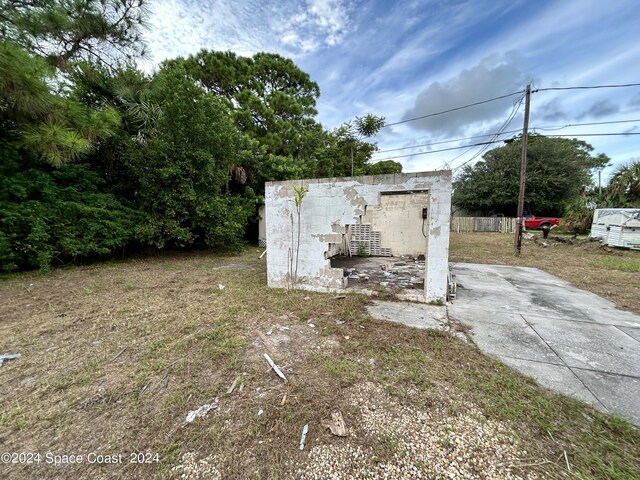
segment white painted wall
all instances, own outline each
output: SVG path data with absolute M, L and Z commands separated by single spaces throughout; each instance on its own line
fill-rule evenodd
M 429 201 L 428 236 L 426 244 L 425 301 L 442 301 L 446 299 L 451 198 L 451 173 L 446 171 L 416 173 L 275 182 L 268 182 L 265 189 L 266 211 L 267 261 L 268 286 L 286 288 L 295 282 L 295 288 L 323 291 L 344 288 L 346 284 L 342 269 L 331 269 L 328 252 L 330 243 L 341 243 L 346 224 L 360 223 L 360 216 L 365 214 L 365 205 L 369 208 L 381 205 L 382 191 L 429 190 Z M 300 206 L 299 233 L 300 237 L 297 267 L 297 282 L 294 281 L 298 240 L 298 213 L 294 200 L 294 186 L 309 188 Z

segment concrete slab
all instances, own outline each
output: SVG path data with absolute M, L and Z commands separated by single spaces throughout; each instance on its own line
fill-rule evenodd
M 618 326 L 617 328 L 636 340 L 636 341 L 640 342 L 640 328 L 636 328 L 624 327 Z
M 632 422 L 636 425 L 640 427 L 640 410 L 638 406 L 640 395 L 640 379 L 592 371 L 577 369 L 573 369 L 576 375 L 587 385 L 594 394 L 604 405 L 607 409 Z
M 404 302 L 376 301 L 366 308 L 373 318 L 404 324 L 416 328 L 424 328 L 443 329 L 448 321 L 447 312 L 445 306 L 434 306 L 430 305 Z
M 475 343 L 482 351 L 500 357 L 504 356 L 559 365 L 564 365 L 561 360 L 530 327 L 521 320 L 523 325 L 506 325 L 482 323 L 473 324 L 472 336 Z M 469 323 L 454 315 L 455 319 L 467 324 Z
M 458 291 L 456 300 L 447 307 L 449 316 L 471 327 L 471 334 L 481 350 L 495 356 L 526 374 L 531 375 L 548 388 L 583 400 L 605 411 L 615 412 L 640 426 L 640 352 L 640 316 L 616 309 L 613 303 L 594 294 L 579 289 L 567 282 L 537 269 L 507 266 L 466 264 L 452 264 Z
M 612 325 L 605 325 L 583 322 L 574 322 L 551 318 L 531 317 L 525 313 L 524 318 L 528 320 L 534 329 L 566 364 L 567 366 L 618 374 L 640 376 L 640 343 Z
M 598 400 L 578 377 L 573 372 L 570 368 L 561 365 L 549 364 L 527 360 L 502 356 L 498 356 L 504 363 L 535 379 L 539 384 L 556 392 L 577 398 L 601 410 L 605 409 L 603 404 Z
M 640 317 L 632 313 L 616 309 L 613 303 L 592 293 L 577 288 L 571 284 L 550 274 L 534 268 L 493 265 L 469 264 L 452 263 L 459 290 L 459 297 L 463 295 L 468 305 L 474 300 L 473 306 L 482 307 L 487 311 L 499 311 L 526 312 L 532 315 L 595 323 L 611 324 L 640 329 Z M 454 308 L 460 303 L 454 302 Z

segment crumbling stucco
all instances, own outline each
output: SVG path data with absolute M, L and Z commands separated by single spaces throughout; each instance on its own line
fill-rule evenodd
M 451 173 L 447 171 L 432 172 L 276 182 L 268 182 L 265 189 L 267 246 L 267 269 L 269 286 L 283 288 L 291 287 L 321 291 L 342 289 L 346 285 L 342 269 L 331 268 L 329 257 L 335 250 L 334 246 L 342 240 L 346 225 L 358 224 L 369 209 L 381 206 L 381 192 L 399 191 L 428 191 L 428 225 L 425 245 L 427 264 L 425 271 L 425 301 L 437 301 L 446 299 L 451 187 Z M 294 196 L 294 185 L 308 189 L 300 207 L 300 225 L 298 225 Z M 291 252 L 299 252 L 298 259 L 297 277 L 294 281 L 291 263 Z M 416 219 L 416 226 L 421 227 L 422 217 Z M 297 245 L 297 233 L 300 228 L 300 241 Z

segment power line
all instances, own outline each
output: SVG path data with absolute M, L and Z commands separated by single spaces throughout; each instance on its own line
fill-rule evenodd
M 485 100 L 453 108 L 446 110 L 420 116 L 392 123 L 386 124 L 381 128 L 383 128 L 405 123 L 422 119 L 436 116 L 472 107 L 502 99 L 512 96 L 520 94 L 524 92 L 524 89 L 519 91 L 515 92 Z
M 498 138 L 504 131 L 514 118 L 522 104 L 525 94 L 523 94 L 518 100 L 514 102 L 513 108 L 510 114 L 505 122 L 496 134 L 493 134 L 491 138 L 493 140 L 498 140 Z M 453 170 L 456 170 L 467 164 L 485 152 L 489 147 L 489 145 L 485 145 L 468 160 L 464 162 Z M 459 155 L 452 160 L 446 163 L 450 165 L 459 158 L 468 152 L 464 152 L 463 154 Z
M 508 130 L 500 133 L 499 132 L 460 138 L 435 142 L 428 143 L 390 149 L 376 151 L 376 153 L 385 153 L 410 149 L 444 144 L 476 139 L 483 138 L 499 134 L 502 135 L 519 132 L 522 130 L 520 129 L 516 129 L 512 130 Z M 601 122 L 594 122 L 582 123 L 568 124 L 560 126 L 549 126 L 539 127 L 535 126 L 530 128 L 531 131 L 542 130 L 554 131 L 577 126 L 589 126 L 615 124 L 630 123 L 640 122 L 640 119 L 631 119 L 627 120 L 621 120 Z
M 375 162 L 382 161 L 390 160 L 409 157 L 441 152 L 462 149 L 470 147 L 480 146 L 490 144 L 503 142 L 503 140 L 498 140 L 494 141 L 486 142 L 481 142 L 473 144 L 455 147 L 452 147 L 424 152 L 402 155 L 391 157 L 378 159 L 374 159 Z
M 451 147 L 442 149 L 432 150 L 425 152 L 421 152 L 378 159 L 372 159 L 376 162 L 423 155 L 468 148 L 472 147 L 489 145 L 504 142 L 504 140 L 492 140 L 494 141 L 481 142 L 455 147 Z M 640 132 L 615 132 L 613 133 L 589 134 L 577 134 L 555 135 L 544 135 L 547 137 L 573 137 L 596 136 L 621 136 L 640 135 Z M 456 168 L 456 169 L 464 165 L 462 164 Z
M 483 138 L 496 134 L 490 133 L 492 134 L 487 134 L 474 136 L 442 141 L 416 145 L 405 147 L 397 148 L 393 149 L 381 150 L 376 151 L 376 153 L 385 153 L 390 152 L 430 146 L 456 142 L 475 139 L 479 138 Z M 514 133 L 520 131 L 520 129 L 516 130 L 513 130 L 502 132 L 502 134 Z
M 383 125 L 381 128 L 388 127 L 409 122 L 440 115 L 484 104 L 516 95 L 524 93 L 524 89 L 518 91 L 477 102 L 445 110 L 403 120 Z M 640 87 L 640 83 L 630 83 L 626 84 L 615 84 L 601 85 L 579 86 L 557 87 L 535 88 L 531 93 L 546 91 L 580 90 L 592 89 L 615 88 Z
M 557 130 L 577 126 L 588 126 L 601 125 L 614 124 L 629 123 L 640 122 L 640 119 L 631 119 L 629 120 L 623 120 L 611 121 L 599 122 L 581 123 L 571 124 L 567 124 L 563 126 L 559 126 L 555 127 L 556 126 L 540 127 L 532 127 L 532 129 L 547 130 Z
M 538 88 L 532 91 L 532 93 L 543 91 L 575 90 L 595 89 L 610 88 L 615 88 L 636 87 L 640 86 L 640 83 L 632 83 L 628 84 L 614 84 L 604 85 L 582 86 L 556 87 Z
M 544 135 L 547 137 L 579 137 L 602 136 L 623 136 L 640 135 L 640 132 L 615 132 L 613 133 L 593 133 L 577 134 L 553 135 Z

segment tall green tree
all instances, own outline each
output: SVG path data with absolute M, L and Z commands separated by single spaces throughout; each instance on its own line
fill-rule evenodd
M 640 206 L 640 161 L 636 160 L 626 165 L 622 165 L 615 170 L 609 181 L 609 188 L 612 193 L 620 195 L 624 200 L 625 206 Z
M 70 68 L 75 60 L 82 59 L 112 65 L 114 60 L 121 58 L 129 60 L 145 53 L 141 36 L 147 12 L 147 1 L 143 0 L 0 0 L 0 40 L 14 42 L 26 50 L 46 60 L 52 66 L 66 70 Z
M 0 115 L 1 139 L 13 142 L 25 149 L 40 156 L 53 165 L 58 166 L 89 152 L 98 140 L 112 135 L 120 120 L 117 110 L 108 106 L 97 109 L 93 109 L 65 95 L 60 95 L 54 89 L 55 78 L 53 69 L 42 59 L 28 52 L 13 42 L 1 42 L 0 47 Z M 57 85 L 65 85 L 59 81 Z
M 525 209 L 537 215 L 562 215 L 564 206 L 569 200 L 579 195 L 592 185 L 592 174 L 595 169 L 606 165 L 609 160 L 604 154 L 592 155 L 593 147 L 584 141 L 575 139 L 546 137 L 541 135 L 530 135 L 528 144 Z M 500 213 L 511 216 L 517 215 L 517 207 L 520 171 L 521 139 L 519 138 L 501 147 L 496 148 L 486 153 L 482 160 L 473 165 L 466 165 L 454 181 L 454 191 L 452 201 L 455 206 L 487 215 Z
M 185 75 L 184 69 L 177 66 L 163 68 L 149 84 L 148 102 L 158 107 L 162 113 L 147 129 L 143 140 L 138 136 L 128 138 L 117 158 L 115 168 L 120 170 L 118 189 L 145 214 L 146 220 L 140 228 L 140 240 L 157 248 L 194 246 L 229 247 L 237 244 L 242 238 L 248 218 L 254 213 L 256 200 L 250 187 L 238 193 L 230 190 L 229 185 L 233 165 L 245 163 L 244 156 L 252 155 L 250 141 L 237 130 L 227 104 L 219 97 L 203 90 Z
M 91 151 L 100 140 L 111 135 L 120 121 L 117 111 L 109 106 L 93 109 L 69 97 L 68 92 L 72 87 L 69 74 L 76 69 L 79 61 L 89 61 L 95 65 L 112 66 L 119 60 L 128 59 L 143 53 L 144 45 L 139 38 L 143 27 L 146 4 L 145 0 L 42 0 L 36 1 L 0 0 L 0 121 L 4 140 L 15 142 L 29 151 L 41 156 L 50 163 L 58 166 L 66 162 L 76 160 Z
M 188 74 L 208 91 L 226 98 L 233 110 L 236 123 L 241 130 L 256 139 L 267 148 L 268 153 L 276 155 L 291 155 L 295 157 L 302 151 L 310 149 L 309 138 L 304 138 L 306 131 L 316 125 L 314 117 L 317 113 L 315 106 L 320 90 L 317 84 L 310 79 L 309 75 L 298 68 L 293 61 L 276 54 L 268 53 L 257 53 L 252 58 L 238 56 L 231 52 L 203 51 L 196 55 L 165 62 L 169 65 L 182 65 Z
M 357 117 L 353 120 L 341 125 L 335 132 L 336 137 L 340 140 L 345 143 L 349 151 L 349 157 L 351 165 L 350 175 L 352 176 L 357 174 L 361 175 L 365 173 L 366 168 L 365 166 L 371 155 L 377 148 L 375 144 L 363 142 L 363 139 L 375 136 L 384 125 L 384 117 L 379 117 L 369 114 L 363 117 Z M 358 153 L 363 154 L 360 161 L 356 162 L 356 157 Z M 358 168 L 356 174 L 356 163 L 358 163 Z

